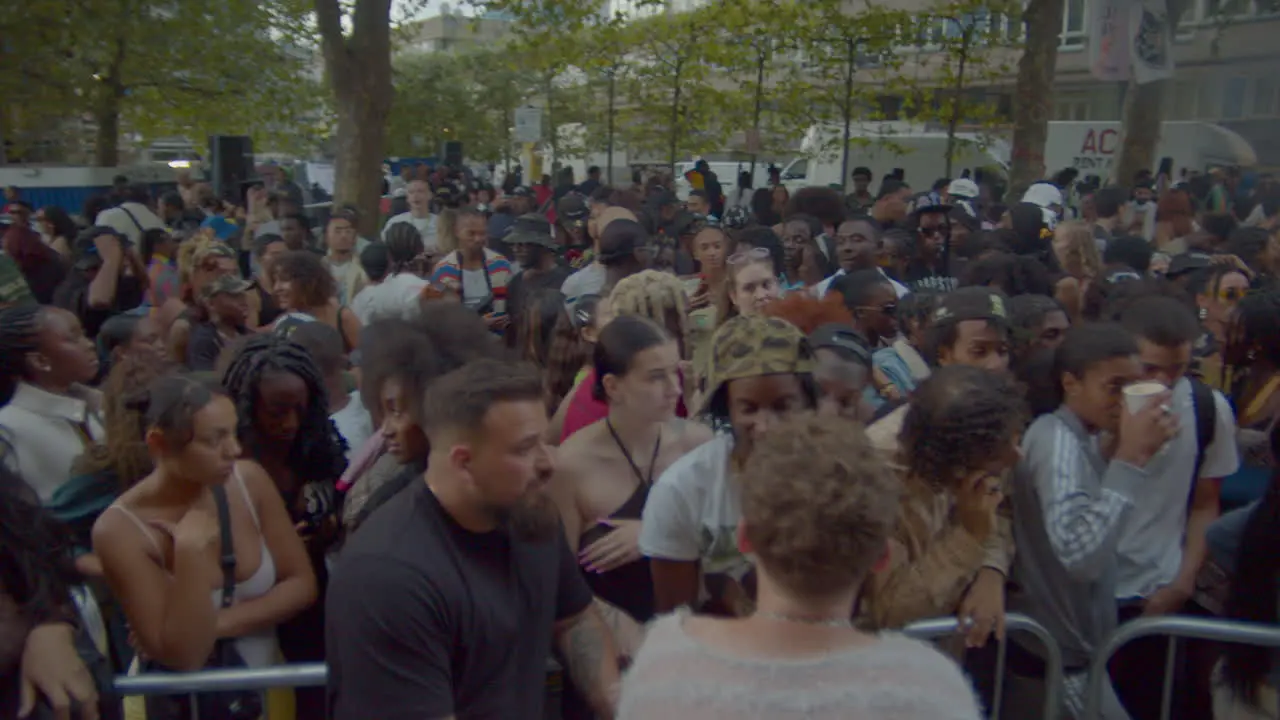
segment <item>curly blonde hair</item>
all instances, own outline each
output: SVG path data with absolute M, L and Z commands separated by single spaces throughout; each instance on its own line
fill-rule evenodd
M 1064 271 L 1075 278 L 1095 278 L 1101 273 L 1102 262 L 1090 224 L 1080 219 L 1059 224 L 1052 233 L 1052 242 L 1053 248 Z
M 859 424 L 845 419 L 819 418 L 811 413 L 801 413 L 786 419 L 759 439 L 740 477 L 744 530 L 762 572 L 789 591 L 802 598 L 826 598 L 847 591 L 861 583 L 886 550 L 886 543 L 896 521 L 900 492 L 898 482 Z
M 610 305 L 615 315 L 638 315 L 648 318 L 666 329 L 678 341 L 681 358 L 689 360 L 689 301 L 682 281 L 670 274 L 652 270 L 646 270 L 619 280 L 609 296 Z

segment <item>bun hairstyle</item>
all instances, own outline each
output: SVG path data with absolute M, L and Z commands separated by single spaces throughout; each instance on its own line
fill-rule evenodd
M 217 383 L 199 381 L 183 375 L 172 375 L 157 379 L 143 392 L 126 400 L 126 407 L 139 411 L 144 417 L 147 430 L 155 429 L 163 433 L 170 448 L 180 449 L 190 442 L 194 435 L 194 415 L 218 397 L 229 397 L 225 390 Z
M 636 315 L 619 315 L 603 328 L 594 347 L 593 364 L 595 376 L 592 392 L 595 399 L 604 402 L 608 400 L 604 385 L 605 375 L 624 376 L 630 369 L 636 355 L 650 348 L 672 341 L 671 335 L 663 328 L 647 318 Z

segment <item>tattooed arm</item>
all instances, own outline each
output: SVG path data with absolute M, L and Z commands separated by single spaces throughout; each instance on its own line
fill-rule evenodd
M 617 660 L 617 651 L 612 637 L 594 604 L 581 613 L 557 622 L 555 628 L 555 645 L 562 662 L 575 684 L 585 695 L 596 717 L 602 720 L 610 720 L 614 717 L 619 689 L 620 678 Z

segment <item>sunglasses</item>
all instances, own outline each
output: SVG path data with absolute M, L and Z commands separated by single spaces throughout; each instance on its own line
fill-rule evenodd
M 1228 288 L 1219 290 L 1218 294 L 1218 299 L 1223 302 L 1234 303 L 1238 302 L 1245 296 L 1245 291 L 1238 288 Z
M 761 247 L 755 247 L 748 250 L 736 253 L 730 256 L 727 260 L 727 265 L 737 265 L 752 262 L 762 261 L 770 258 L 770 253 L 768 249 Z
M 891 302 L 881 306 L 860 306 L 856 309 L 863 310 L 878 311 L 889 317 L 893 317 L 896 315 L 898 306 L 896 302 Z

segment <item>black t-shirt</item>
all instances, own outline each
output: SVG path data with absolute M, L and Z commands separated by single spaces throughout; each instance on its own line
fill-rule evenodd
M 327 597 L 326 643 L 329 667 L 328 687 L 333 720 L 422 720 L 452 716 L 460 718 L 535 718 L 542 717 L 547 659 L 551 653 L 553 623 L 583 612 L 593 599 L 561 532 L 549 542 L 536 544 L 514 540 L 503 530 L 476 535 L 462 528 L 446 513 L 425 483 L 415 483 L 374 513 L 346 544 L 330 579 Z
M 212 322 L 202 322 L 192 326 L 188 337 L 186 362 L 188 369 L 195 371 L 211 371 L 215 369 L 219 357 L 225 345 L 225 340 Z M 248 334 L 248 329 L 240 328 L 240 335 Z
M 512 318 L 513 323 L 518 323 L 523 313 L 527 308 L 528 299 L 536 292 L 541 289 L 547 288 L 559 290 L 568 276 L 572 274 L 572 270 L 562 265 L 557 265 L 547 271 L 535 273 L 531 275 L 526 271 L 517 274 L 509 281 L 507 289 L 507 312 Z

